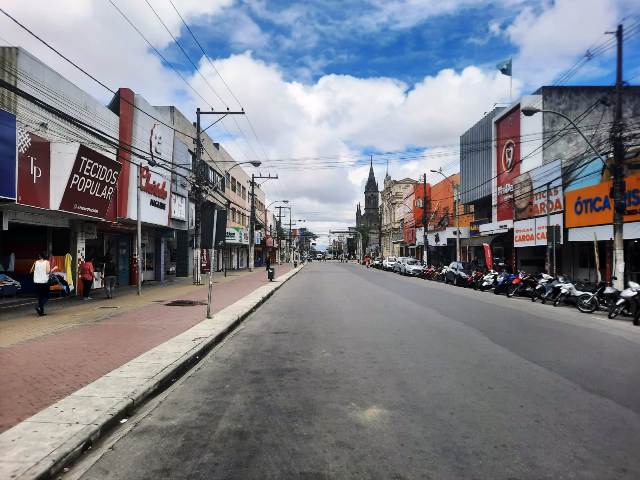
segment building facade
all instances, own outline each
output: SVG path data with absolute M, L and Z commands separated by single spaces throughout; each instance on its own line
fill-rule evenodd
M 414 179 L 406 178 L 399 180 L 393 180 L 387 172 L 384 181 L 384 187 L 381 193 L 381 234 L 382 254 L 384 257 L 391 256 L 399 256 L 401 249 L 404 245 L 403 232 L 402 224 L 405 210 L 411 207 L 401 207 L 407 194 L 411 191 L 418 182 Z

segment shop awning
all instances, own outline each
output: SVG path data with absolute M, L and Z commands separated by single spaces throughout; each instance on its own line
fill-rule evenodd
M 486 236 L 479 236 L 467 238 L 463 238 L 460 242 L 461 246 L 474 246 L 472 247 L 478 246 L 482 247 L 484 243 L 491 244 L 492 240 L 497 236 L 495 235 L 488 235 Z

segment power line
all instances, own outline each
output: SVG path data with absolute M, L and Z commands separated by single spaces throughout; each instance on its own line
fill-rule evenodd
M 93 75 L 81 67 L 58 50 L 19 21 L 3 9 L 0 6 L 0 12 L 10 19 L 17 25 L 52 51 L 61 58 L 95 82 L 113 94 L 118 95 L 117 91 L 112 89 Z M 162 120 L 150 114 L 133 103 L 121 97 L 120 96 L 120 101 L 122 101 L 156 121 L 174 131 L 191 138 L 195 138 L 190 135 L 178 130 L 174 127 L 166 123 Z

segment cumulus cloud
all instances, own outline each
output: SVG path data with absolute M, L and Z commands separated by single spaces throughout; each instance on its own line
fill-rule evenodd
M 612 0 L 558 0 L 554 2 L 543 2 L 541 9 L 525 8 L 506 29 L 505 33 L 509 39 L 518 49 L 518 53 L 514 59 L 514 74 L 526 80 L 528 85 L 535 86 L 550 82 L 557 75 L 572 65 L 598 39 L 602 40 L 604 32 L 614 28 L 621 15 L 620 2 Z
M 509 94 L 508 79 L 496 72 L 485 72 L 476 67 L 469 67 L 459 72 L 447 69 L 411 85 L 389 78 L 358 78 L 347 75 L 326 75 L 311 83 L 288 81 L 278 65 L 265 63 L 247 52 L 214 62 L 216 68 L 233 88 L 236 95 L 241 98 L 270 161 L 265 162 L 260 170 L 276 172 L 281 176 L 279 180 L 265 184 L 265 188 L 272 198 L 288 198 L 295 209 L 326 212 L 341 221 L 340 215 L 348 211 L 352 220 L 354 205 L 360 200 L 370 165 L 357 154 L 365 148 L 377 151 L 402 150 L 411 145 L 450 145 L 442 149 L 431 148 L 410 154 L 414 159 L 399 161 L 400 155 L 390 156 L 389 168 L 391 175 L 416 178 L 426 170 L 455 165 L 457 161 L 456 147 L 460 134 L 495 103 L 506 99 Z M 216 74 L 207 61 L 201 61 L 201 72 L 213 80 Z M 386 166 L 378 163 L 374 168 L 381 189 Z M 194 74 L 192 81 L 197 90 L 205 87 L 204 81 Z M 237 145 L 236 156 L 251 155 L 241 145 Z M 227 122 L 228 130 L 234 130 L 234 123 Z M 360 157 L 361 163 L 352 165 Z

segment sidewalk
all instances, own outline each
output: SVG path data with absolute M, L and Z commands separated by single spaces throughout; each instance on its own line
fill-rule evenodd
M 46 407 L 94 381 L 143 353 L 185 331 L 205 318 L 206 305 L 184 306 L 166 306 L 168 302 L 175 300 L 191 300 L 207 302 L 207 285 L 195 286 L 190 283 L 176 282 L 167 286 L 155 286 L 145 289 L 140 298 L 131 290 L 112 300 L 102 300 L 61 302 L 44 317 L 38 317 L 29 311 L 0 320 L 0 388 L 0 433 Z M 215 274 L 213 311 L 217 312 L 267 283 L 265 270 L 260 268 L 252 272 L 234 272 L 225 277 L 221 274 Z M 291 265 L 275 266 L 278 277 L 291 269 Z

